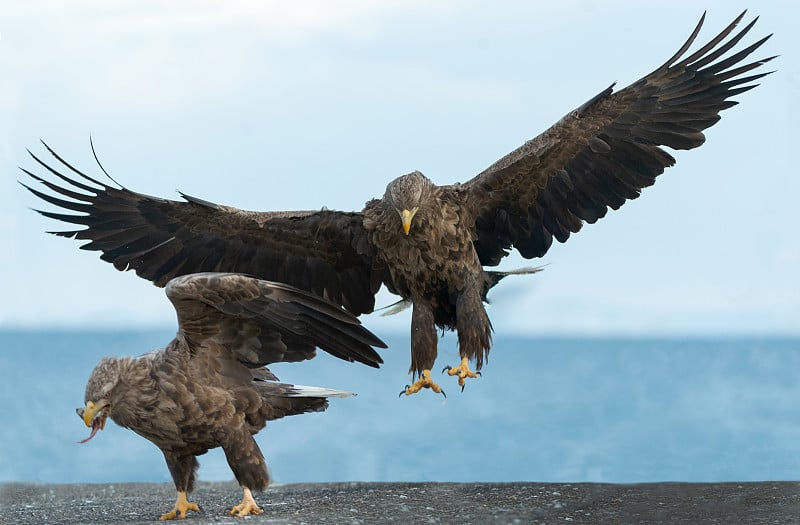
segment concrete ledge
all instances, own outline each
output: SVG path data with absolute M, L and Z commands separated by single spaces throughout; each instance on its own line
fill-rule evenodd
M 612 524 L 779 524 L 800 522 L 800 482 L 729 483 L 577 484 L 529 483 L 337 483 L 276 485 L 255 497 L 265 510 L 264 515 L 237 519 L 228 516 L 227 510 L 241 498 L 241 491 L 234 482 L 200 483 L 190 499 L 202 506 L 203 512 L 190 514 L 184 523 L 205 524 L 233 523 L 308 524 L 438 523 L 443 524 L 529 523 Z M 19 524 L 59 523 L 66 524 L 153 523 L 161 513 L 171 509 L 175 496 L 173 485 L 139 483 L 99 485 L 64 485 L 0 483 L 0 523 Z

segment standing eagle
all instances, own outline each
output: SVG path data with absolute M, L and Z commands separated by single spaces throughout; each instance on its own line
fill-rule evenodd
M 263 455 L 253 437 L 270 420 L 327 408 L 327 397 L 348 397 L 350 392 L 280 383 L 264 365 L 275 362 L 298 361 L 314 357 L 316 346 L 342 359 L 361 362 L 376 368 L 382 360 L 371 346 L 386 347 L 380 340 L 360 325 L 356 317 L 314 295 L 280 283 L 264 281 L 238 274 L 202 273 L 179 276 L 166 283 L 166 294 L 176 309 L 179 326 L 177 335 L 166 347 L 135 358 L 104 357 L 90 375 L 85 392 L 85 406 L 76 412 L 92 430 L 88 440 L 104 427 L 107 417 L 153 442 L 163 453 L 179 496 L 173 510 L 160 516 L 162 520 L 184 518 L 189 510 L 200 510 L 186 498 L 193 488 L 198 466 L 196 456 L 221 446 L 236 478 L 243 489 L 243 501 L 231 510 L 231 515 L 240 516 L 262 513 L 250 492 L 264 490 L 270 481 Z
M 652 72 L 618 92 L 608 87 L 539 135 L 507 155 L 467 182 L 439 187 L 417 170 L 390 181 L 382 198 L 369 201 L 362 211 L 248 212 L 184 195 L 181 202 L 140 194 L 85 175 L 47 148 L 61 166 L 56 169 L 33 155 L 37 162 L 66 185 L 58 185 L 24 169 L 26 173 L 66 199 L 28 188 L 45 201 L 76 214 L 40 212 L 47 217 L 87 227 L 56 234 L 90 241 L 81 248 L 103 252 L 100 258 L 162 286 L 175 276 L 198 271 L 235 271 L 296 286 L 334 302 L 356 315 L 374 311 L 374 295 L 382 285 L 412 304 L 410 372 L 420 379 L 403 391 L 408 394 L 426 386 L 441 391 L 429 376 L 437 355 L 437 327 L 457 331 L 461 364 L 447 368 L 463 388 L 464 378 L 477 376 L 468 366 L 471 359 L 479 372 L 489 352 L 492 328 L 483 304 L 487 290 L 503 275 L 483 269 L 496 265 L 514 248 L 525 258 L 543 257 L 555 239 L 563 243 L 586 222 L 592 223 L 636 197 L 676 160 L 662 147 L 678 150 L 696 148 L 706 141 L 702 131 L 718 122 L 721 111 L 738 104 L 730 98 L 753 88 L 767 72 L 750 74 L 772 58 L 745 62 L 770 36 L 737 51 L 731 51 L 754 26 L 756 19 L 734 34 L 744 12 L 711 41 L 689 55 L 689 50 L 701 29 L 705 14 L 677 53 Z M 71 178 L 62 173 L 66 167 L 78 176 Z

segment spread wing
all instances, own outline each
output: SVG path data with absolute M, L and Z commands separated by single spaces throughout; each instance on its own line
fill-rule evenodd
M 374 297 L 385 275 L 384 270 L 373 263 L 374 255 L 363 228 L 361 214 L 325 210 L 301 212 L 249 212 L 183 195 L 184 202 L 153 197 L 103 183 L 77 170 L 44 144 L 57 162 L 58 170 L 29 152 L 35 161 L 62 183 L 58 184 L 24 169 L 25 173 L 60 196 L 55 196 L 22 184 L 41 199 L 71 213 L 59 213 L 37 210 L 41 215 L 87 228 L 53 233 L 61 236 L 91 241 L 80 248 L 102 252 L 101 259 L 113 263 L 118 270 L 134 270 L 140 276 L 162 287 L 175 276 L 199 272 L 239 272 L 272 281 L 285 282 L 341 305 L 357 316 L 374 310 Z M 62 172 L 65 168 L 75 175 L 69 178 Z
M 684 57 L 700 31 L 705 14 L 681 49 L 661 67 L 624 89 L 613 93 L 613 86 L 603 91 L 540 135 L 504 157 L 460 188 L 476 220 L 476 249 L 483 265 L 497 265 L 513 246 L 526 258 L 540 257 L 548 251 L 554 237 L 564 243 L 570 234 L 580 230 L 584 222 L 593 223 L 605 215 L 609 207 L 617 210 L 626 200 L 637 198 L 642 188 L 653 185 L 656 177 L 676 161 L 661 146 L 677 149 L 695 149 L 705 141 L 702 131 L 716 123 L 720 112 L 738 103 L 729 99 L 756 86 L 752 82 L 770 73 L 747 74 L 775 57 L 739 65 L 767 40 L 770 35 L 729 56 L 724 57 L 752 27 L 757 19 L 729 38 L 744 12 L 716 37 L 696 52 Z
M 362 326 L 358 319 L 338 306 L 307 292 L 281 283 L 265 281 L 239 274 L 223 273 L 199 273 L 179 276 L 166 284 L 166 294 L 176 309 L 179 325 L 178 337 L 190 343 L 190 348 L 199 348 L 209 341 L 228 349 L 239 361 L 250 367 L 258 367 L 269 363 L 310 359 L 314 356 L 316 346 L 346 361 L 357 361 L 377 368 L 383 361 L 372 347 L 387 347 L 382 341 Z

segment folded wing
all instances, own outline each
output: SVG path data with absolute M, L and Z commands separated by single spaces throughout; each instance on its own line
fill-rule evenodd
M 226 348 L 241 362 L 251 368 L 277 362 L 306 360 L 314 356 L 316 347 L 347 361 L 357 361 L 377 368 L 382 360 L 373 347 L 386 348 L 385 344 L 361 325 L 358 319 L 338 306 L 302 290 L 280 283 L 266 281 L 239 274 L 223 273 L 198 273 L 176 277 L 167 283 L 166 293 L 176 310 L 179 323 L 179 335 L 194 349 L 202 348 L 209 341 Z

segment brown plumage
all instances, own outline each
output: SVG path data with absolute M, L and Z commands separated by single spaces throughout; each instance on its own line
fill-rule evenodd
M 177 277 L 167 283 L 166 292 L 177 312 L 179 327 L 176 337 L 165 348 L 137 357 L 106 357 L 99 362 L 87 382 L 84 408 L 77 411 L 92 430 L 89 440 L 104 426 L 107 417 L 153 442 L 163 453 L 179 495 L 175 508 L 161 519 L 183 518 L 188 510 L 198 510 L 185 496 L 192 491 L 198 465 L 196 457 L 213 448 L 221 447 L 235 476 L 244 491 L 243 501 L 230 512 L 236 515 L 261 512 L 249 492 L 266 488 L 269 478 L 264 458 L 253 436 L 271 420 L 312 411 L 325 411 L 328 397 L 345 397 L 352 394 L 330 389 L 283 384 L 263 365 L 283 361 L 295 361 L 312 358 L 317 346 L 343 359 L 357 360 L 376 367 L 381 360 L 371 346 L 385 347 L 380 340 L 361 326 L 357 319 L 337 306 L 293 287 L 236 274 L 202 273 Z
M 753 27 L 755 19 L 737 33 L 733 33 L 744 13 L 694 54 L 687 52 L 700 31 L 705 15 L 677 54 L 652 72 L 617 93 L 610 86 L 536 137 L 463 184 L 437 186 L 417 171 L 390 182 L 382 199 L 369 201 L 362 212 L 247 212 L 183 195 L 185 202 L 171 201 L 140 194 L 87 177 L 49 150 L 62 165 L 80 176 L 78 180 L 67 177 L 34 156 L 35 160 L 69 185 L 63 187 L 26 172 L 70 201 L 31 189 L 42 199 L 79 215 L 43 212 L 45 216 L 87 227 L 57 234 L 90 241 L 81 248 L 102 251 L 101 258 L 162 286 L 174 276 L 195 271 L 236 271 L 285 282 L 329 299 L 357 315 L 374 311 L 374 295 L 382 284 L 413 304 L 411 339 L 411 371 L 418 374 L 433 367 L 436 356 L 437 327 L 457 330 L 462 366 L 450 372 L 462 378 L 473 375 L 465 365 L 470 358 L 480 370 L 491 345 L 491 326 L 481 300 L 498 277 L 482 267 L 496 265 L 514 248 L 527 258 L 543 257 L 555 239 L 563 243 L 586 222 L 593 223 L 649 186 L 675 159 L 664 149 L 695 149 L 705 141 L 702 131 L 718 122 L 720 112 L 737 104 L 731 98 L 756 86 L 755 81 L 768 73 L 749 74 L 772 58 L 746 62 L 747 57 L 770 37 L 766 37 L 738 51 L 731 51 Z

